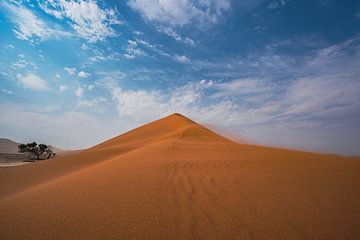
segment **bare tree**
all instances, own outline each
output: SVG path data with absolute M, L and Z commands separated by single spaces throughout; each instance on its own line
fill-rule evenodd
M 51 158 L 50 157 L 55 155 L 51 149 L 50 145 L 43 144 L 39 144 L 39 146 L 36 142 L 32 142 L 34 143 L 21 144 L 18 146 L 20 154 L 21 153 L 27 153 L 31 159 L 36 158 L 37 160 L 41 160 L 41 156 L 42 157 L 45 155 L 46 160 L 47 159 Z

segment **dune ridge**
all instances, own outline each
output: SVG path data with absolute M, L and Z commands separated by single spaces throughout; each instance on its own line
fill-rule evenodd
M 359 177 L 360 169 L 359 159 L 241 144 L 233 142 L 205 128 L 180 114 L 173 114 L 106 141 L 84 151 L 52 160 L 0 171 L 0 239 L 7 239 L 357 239 L 360 235 L 360 181 Z

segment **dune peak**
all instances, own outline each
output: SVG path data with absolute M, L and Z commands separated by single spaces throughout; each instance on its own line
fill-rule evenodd
M 179 113 L 175 112 L 176 113 L 173 113 L 169 115 L 166 117 L 164 118 L 172 118 L 182 120 L 190 121 L 190 122 L 194 123 L 194 121 L 187 117 Z

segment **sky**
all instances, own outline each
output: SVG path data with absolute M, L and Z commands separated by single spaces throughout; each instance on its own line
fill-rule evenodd
M 236 139 L 244 139 L 250 143 L 345 155 L 360 155 L 360 1 L 347 0 L 126 0 L 5 0 L 0 2 L 0 136 L 20 142 L 34 141 L 43 142 L 67 149 L 86 148 L 148 122 L 177 112 Z

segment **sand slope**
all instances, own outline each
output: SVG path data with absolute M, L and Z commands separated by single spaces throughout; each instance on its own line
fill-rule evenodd
M 0 153 L 11 154 L 17 154 L 18 152 L 18 146 L 19 144 L 9 139 L 4 138 L 0 138 Z
M 82 152 L 35 164 L 0 170 L 0 239 L 360 239 L 360 159 L 341 157 L 270 148 L 234 143 L 179 115 L 175 114 L 119 136 Z

